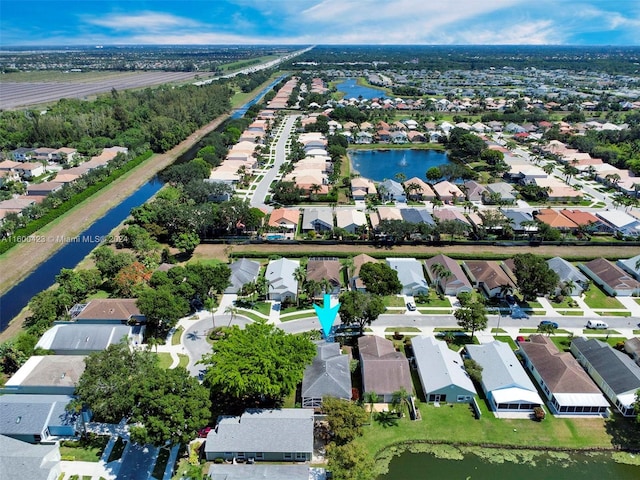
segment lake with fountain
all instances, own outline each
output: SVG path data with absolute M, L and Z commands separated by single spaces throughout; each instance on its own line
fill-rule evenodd
M 349 150 L 348 154 L 353 172 L 375 181 L 383 181 L 387 179 L 393 179 L 397 173 L 403 173 L 407 179 L 414 177 L 426 180 L 425 173 L 430 168 L 449 163 L 447 153 L 439 151 L 420 149 L 383 149 L 381 150 Z

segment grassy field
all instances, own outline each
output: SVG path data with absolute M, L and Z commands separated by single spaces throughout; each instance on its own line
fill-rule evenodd
M 483 416 L 477 421 L 470 407 L 466 404 L 448 405 L 439 408 L 422 403 L 418 405 L 422 416 L 422 421 L 410 421 L 406 417 L 393 422 L 382 422 L 374 421 L 372 425 L 364 427 L 364 435 L 355 441 L 364 445 L 373 456 L 388 447 L 405 441 L 418 442 L 468 443 L 482 445 L 495 445 L 550 448 L 612 448 L 612 438 L 607 432 L 604 419 L 589 419 L 583 418 L 559 419 L 549 415 L 541 422 L 524 419 L 498 419 L 490 412 L 483 400 L 478 401 Z
M 159 366 L 164 369 L 169 369 L 173 362 L 172 358 L 170 353 L 165 352 L 161 352 L 157 354 L 159 358 Z

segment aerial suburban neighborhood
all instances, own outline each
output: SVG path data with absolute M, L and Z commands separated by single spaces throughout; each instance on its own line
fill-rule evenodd
M 601 478 L 637 478 L 640 435 L 640 79 L 637 48 L 601 49 L 392 46 L 166 47 L 79 47 L 72 51 L 0 46 L 0 374 L 0 478 L 63 480 L 199 480 L 389 480 L 427 477 L 434 460 L 483 459 L 503 454 L 513 462 L 567 465 L 591 454 Z M 407 455 L 420 455 L 419 467 L 411 467 Z

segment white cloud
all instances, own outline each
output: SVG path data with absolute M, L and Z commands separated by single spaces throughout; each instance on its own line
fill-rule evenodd
M 202 27 L 201 23 L 192 19 L 158 12 L 147 11 L 133 14 L 112 14 L 99 17 L 84 17 L 85 22 L 97 26 L 110 29 L 116 31 L 133 31 L 137 30 L 150 31 L 163 31 L 188 27 Z

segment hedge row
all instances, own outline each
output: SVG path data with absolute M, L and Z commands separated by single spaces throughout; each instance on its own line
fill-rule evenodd
M 147 151 L 115 170 L 105 179 L 90 186 L 59 205 L 59 206 L 49 211 L 41 217 L 30 222 L 23 228 L 16 230 L 11 237 L 0 240 L 0 254 L 4 253 L 14 246 L 19 243 L 16 239 L 27 237 L 31 235 L 58 218 L 96 193 L 120 177 L 151 157 L 153 152 Z

